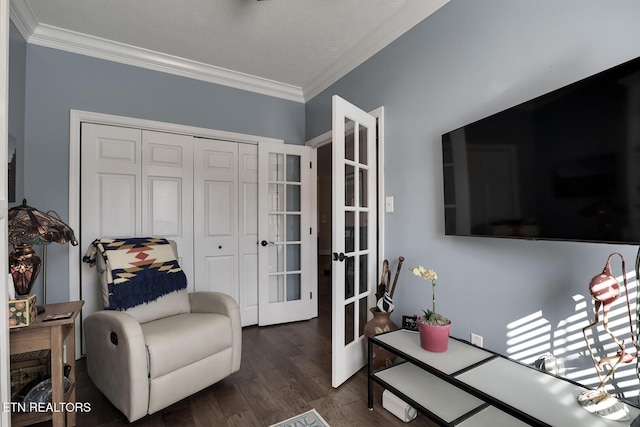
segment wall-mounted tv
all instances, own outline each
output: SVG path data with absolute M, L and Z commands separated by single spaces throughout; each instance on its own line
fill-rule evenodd
M 445 231 L 446 235 L 485 236 L 621 243 L 640 243 L 640 58 L 625 63 L 442 135 L 444 189 Z

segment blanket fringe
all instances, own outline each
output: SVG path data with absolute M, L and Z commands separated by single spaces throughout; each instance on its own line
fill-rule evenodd
M 146 303 L 154 301 L 161 297 L 170 293 L 179 291 L 187 288 L 187 280 L 184 272 L 181 270 L 174 273 L 166 274 L 157 274 L 150 278 L 146 278 L 136 281 L 135 286 L 124 286 L 113 283 L 109 284 L 109 306 L 122 311 Z

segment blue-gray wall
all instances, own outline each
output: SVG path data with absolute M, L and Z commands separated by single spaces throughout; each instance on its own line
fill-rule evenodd
M 26 53 L 26 80 L 24 193 L 30 205 L 45 211 L 55 210 L 64 220 L 68 220 L 69 120 L 69 111 L 73 109 L 160 121 L 282 139 L 289 144 L 304 144 L 304 104 L 191 79 L 29 44 Z M 48 246 L 47 275 L 47 302 L 68 301 L 68 247 L 54 244 Z M 39 294 L 41 286 L 39 281 L 34 288 Z
M 640 55 L 640 1 L 630 0 L 609 3 L 595 0 L 535 1 L 491 0 L 476 1 L 454 0 L 306 104 L 306 130 L 307 140 L 331 129 L 331 95 L 337 94 L 367 111 L 385 106 L 385 193 L 395 198 L 395 212 L 386 214 L 385 253 L 394 266 L 398 256 L 405 256 L 404 266 L 424 265 L 435 269 L 439 277 L 437 289 L 438 310 L 453 320 L 453 335 L 468 339 L 471 332 L 484 336 L 485 347 L 526 360 L 549 350 L 566 359 L 573 377 L 593 384 L 594 370 L 587 358 L 580 329 L 592 316 L 592 304 L 586 287 L 591 277 L 602 270 L 608 254 L 618 250 L 624 255 L 632 272 L 637 247 L 601 244 L 452 237 L 444 235 L 441 134 Z M 431 288 L 404 269 L 394 296 L 394 320 L 400 324 L 401 314 L 416 314 L 430 306 Z M 621 273 L 616 260 L 613 272 Z
M 566 358 L 575 378 L 584 379 L 578 371 L 583 366 L 592 377 L 579 330 L 592 315 L 587 280 L 601 270 L 608 253 L 619 250 L 632 265 L 637 247 L 565 242 L 536 242 L 500 239 L 444 237 L 440 134 L 640 55 L 640 1 L 618 0 L 615 4 L 599 0 L 475 1 L 454 0 L 305 105 L 32 45 L 26 49 L 25 168 L 24 193 L 34 207 L 57 210 L 65 220 L 68 216 L 68 109 L 86 110 L 281 138 L 290 143 L 301 143 L 330 129 L 331 95 L 338 94 L 366 110 L 385 105 L 386 147 L 385 161 L 386 193 L 395 197 L 395 213 L 386 214 L 386 256 L 394 261 L 405 255 L 405 266 L 425 265 L 438 270 L 438 308 L 453 320 L 453 334 L 468 339 L 470 331 L 484 336 L 486 347 L 522 358 L 550 351 Z M 418 313 L 430 303 L 430 288 L 404 270 L 394 296 L 396 322 L 402 314 Z M 51 245 L 49 252 L 49 301 L 68 299 L 66 247 Z
M 19 205 L 23 196 L 24 151 L 25 113 L 26 60 L 27 43 L 12 22 L 10 28 L 10 39 L 9 86 L 9 98 L 8 123 L 10 139 L 10 143 L 15 142 L 16 153 L 17 157 L 16 162 L 16 187 L 15 200 Z M 14 205 L 12 202 L 9 207 Z

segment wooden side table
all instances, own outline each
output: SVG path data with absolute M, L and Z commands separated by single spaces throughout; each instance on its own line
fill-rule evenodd
M 12 414 L 12 425 L 16 427 L 51 420 L 54 427 L 76 426 L 76 410 L 66 411 L 68 405 L 61 405 L 61 403 L 76 404 L 75 376 L 75 321 L 85 301 L 74 301 L 64 303 L 52 304 L 44 304 L 45 312 L 37 317 L 29 326 L 10 330 L 10 355 L 50 349 L 50 365 L 52 385 L 52 404 L 55 411 L 43 412 L 22 412 Z M 68 358 L 67 363 L 71 368 L 68 378 L 71 382 L 71 388 L 66 399 L 64 392 L 63 369 L 64 345 L 66 341 L 66 353 Z M 49 315 L 61 314 L 71 312 L 71 317 L 63 319 L 50 321 L 42 321 Z

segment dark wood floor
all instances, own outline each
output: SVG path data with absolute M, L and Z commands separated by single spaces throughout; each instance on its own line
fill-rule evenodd
M 214 385 L 159 412 L 145 417 L 130 425 L 155 427 L 206 426 L 265 427 L 313 408 L 333 427 L 348 426 L 404 426 L 403 422 L 381 407 L 382 390 L 377 384 L 375 388 L 374 412 L 367 409 L 367 378 L 366 367 L 337 389 L 331 387 L 331 319 L 326 303 L 327 296 L 321 293 L 320 314 L 318 318 L 307 321 L 268 327 L 248 327 L 243 329 L 243 345 L 241 370 Z M 87 413 L 78 413 L 77 426 L 103 427 L 129 425 L 125 417 L 102 396 L 87 376 L 85 360 L 77 362 L 77 398 L 79 402 L 89 402 L 92 410 Z M 414 427 L 436 425 L 420 414 L 410 425 Z M 43 422 L 40 427 L 51 425 Z

